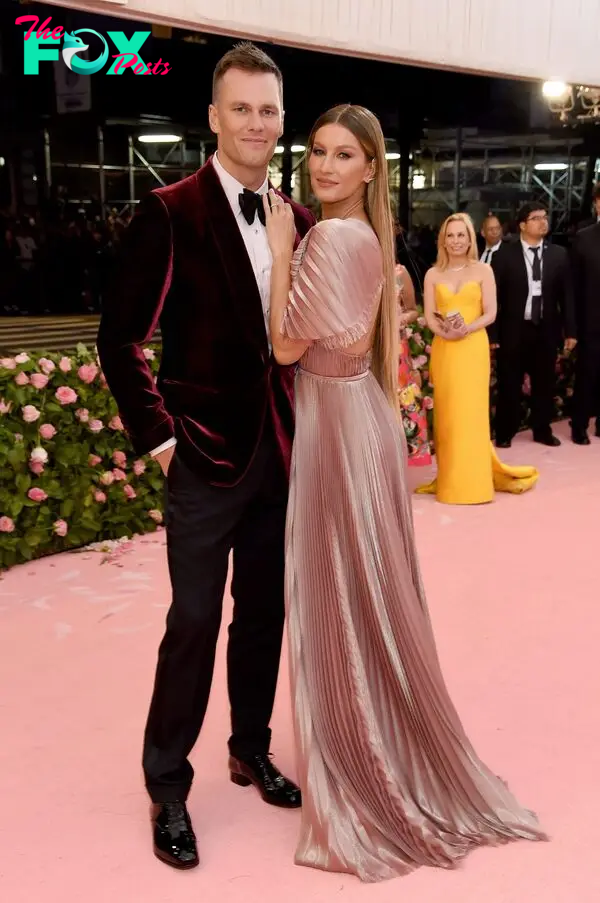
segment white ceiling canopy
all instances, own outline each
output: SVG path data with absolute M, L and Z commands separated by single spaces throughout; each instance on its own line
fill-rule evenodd
M 220 0 L 219 4 L 209 0 L 49 0 L 56 5 L 107 13 L 147 23 L 156 23 L 319 50 L 441 68 L 539 80 L 557 79 L 573 84 L 600 86 L 600 0 L 443 0 L 322 0 Z

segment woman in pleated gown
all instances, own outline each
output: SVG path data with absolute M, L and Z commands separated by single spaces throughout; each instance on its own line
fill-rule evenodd
M 298 864 L 355 875 L 369 883 L 402 875 L 421 865 L 453 868 L 474 847 L 545 838 L 535 816 L 519 804 L 503 782 L 478 759 L 452 704 L 441 673 L 416 553 L 410 500 L 405 483 L 406 445 L 397 410 L 398 340 L 392 228 L 383 134 L 375 116 L 360 106 L 342 106 L 323 115 L 310 136 L 308 152 L 313 191 L 322 203 L 323 219 L 309 233 L 292 259 L 295 229 L 291 209 L 272 192 L 265 209 L 272 256 L 270 327 L 275 358 L 282 364 L 299 363 L 296 385 L 296 430 L 291 477 L 286 556 L 286 597 L 298 769 L 303 798 L 301 831 L 295 858 Z

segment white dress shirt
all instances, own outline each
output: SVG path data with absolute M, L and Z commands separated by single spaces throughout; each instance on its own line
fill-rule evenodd
M 270 290 L 270 281 L 272 265 L 272 257 L 265 228 L 261 223 L 257 214 L 253 223 L 249 225 L 242 212 L 239 203 L 239 196 L 244 190 L 244 186 L 223 168 L 216 153 L 212 158 L 212 163 L 231 208 L 244 242 L 252 267 L 261 299 L 267 335 L 269 338 Z M 176 444 L 176 438 L 171 438 L 150 452 L 153 457 L 170 447 Z M 268 176 L 256 193 L 265 194 L 268 190 Z
M 500 248 L 502 244 L 502 240 L 500 240 L 493 246 L 488 248 L 487 246 L 481 256 L 480 261 L 490 264 L 493 256 L 496 251 Z
M 532 317 L 532 300 L 534 295 L 533 272 L 534 255 L 532 251 L 532 247 L 538 247 L 540 251 L 539 255 L 541 271 L 543 274 L 543 240 L 536 245 L 531 245 L 525 241 L 521 240 L 524 255 L 528 281 L 528 294 L 525 311 L 525 320 L 531 321 Z

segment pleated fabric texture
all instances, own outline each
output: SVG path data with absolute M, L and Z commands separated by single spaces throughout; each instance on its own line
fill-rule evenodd
M 355 875 L 369 883 L 405 874 L 421 865 L 454 868 L 471 848 L 519 839 L 546 839 L 534 815 L 519 804 L 505 784 L 478 759 L 461 725 L 441 673 L 416 554 L 411 507 L 405 481 L 407 454 L 402 428 L 370 370 L 368 344 L 383 282 L 380 247 L 370 227 L 357 220 L 326 220 L 312 229 L 297 251 L 292 269 L 293 285 L 281 332 L 293 339 L 314 342 L 301 360 L 296 383 L 296 420 L 286 544 L 286 594 L 292 691 L 299 778 L 303 796 L 301 831 L 295 860 L 298 864 Z

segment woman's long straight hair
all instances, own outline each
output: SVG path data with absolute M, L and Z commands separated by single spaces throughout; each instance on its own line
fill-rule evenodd
M 378 238 L 382 252 L 384 282 L 381 301 L 376 320 L 373 349 L 372 371 L 394 409 L 398 412 L 398 366 L 399 342 L 395 277 L 395 256 L 394 223 L 390 201 L 385 142 L 380 124 L 376 116 L 365 107 L 354 105 L 342 105 L 330 109 L 319 118 L 312 129 L 308 142 L 308 154 L 312 149 L 317 131 L 327 124 L 338 124 L 348 129 L 358 140 L 368 159 L 374 162 L 374 177 L 365 187 L 364 207 L 371 224 Z

